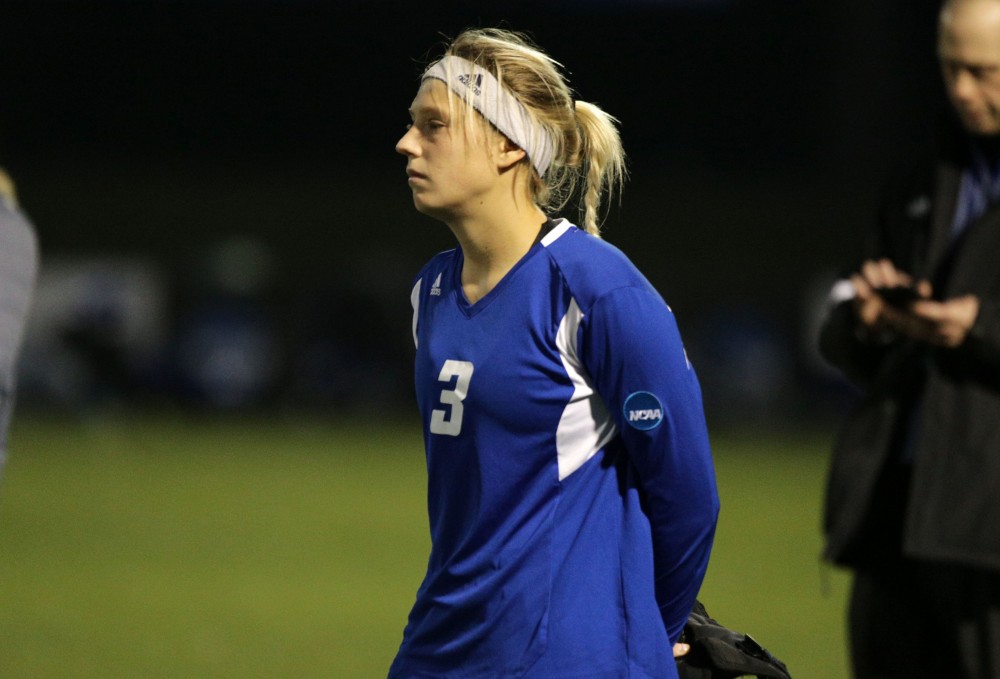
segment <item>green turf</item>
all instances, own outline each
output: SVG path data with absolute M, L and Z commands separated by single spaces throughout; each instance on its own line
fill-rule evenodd
M 138 678 L 363 678 L 384 676 L 424 566 L 427 549 L 422 453 L 419 433 L 407 426 L 371 428 L 348 424 L 316 425 L 271 420 L 218 423 L 202 420 L 124 418 L 83 423 L 22 417 L 12 431 L 11 455 L 0 490 L 0 675 L 3 679 Z M 702 596 L 714 617 L 749 632 L 787 662 L 797 679 L 845 678 L 842 624 L 845 578 L 840 572 L 820 573 L 817 511 L 828 443 L 823 437 L 743 433 L 717 434 L 714 443 L 723 508 L 716 548 Z

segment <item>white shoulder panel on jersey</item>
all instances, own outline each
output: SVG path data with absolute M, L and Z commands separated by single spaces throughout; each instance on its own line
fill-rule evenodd
M 556 342 L 563 365 L 574 386 L 574 391 L 561 416 L 556 435 L 559 478 L 560 482 L 581 467 L 615 436 L 617 429 L 603 401 L 592 385 L 577 351 L 577 335 L 583 315 L 575 300 L 571 300 L 570 305 L 558 328 Z
M 567 219 L 558 219 L 556 224 L 541 240 L 541 244 L 546 247 L 563 235 L 572 225 Z
M 423 279 L 418 279 L 412 289 L 410 299 L 413 309 L 412 330 L 415 347 L 418 345 L 417 334 L 417 328 L 419 308 L 419 298 L 422 280 Z

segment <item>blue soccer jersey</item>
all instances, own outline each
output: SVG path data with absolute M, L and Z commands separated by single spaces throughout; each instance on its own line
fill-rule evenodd
M 420 272 L 412 291 L 416 394 L 424 428 L 428 475 L 428 506 L 432 544 L 428 567 L 389 675 L 392 679 L 529 677 L 541 679 L 676 678 L 672 651 L 706 571 L 718 510 L 718 500 L 698 382 L 685 354 L 672 312 L 651 285 L 620 251 L 561 219 L 484 298 L 470 305 L 461 289 L 462 250 L 440 253 Z

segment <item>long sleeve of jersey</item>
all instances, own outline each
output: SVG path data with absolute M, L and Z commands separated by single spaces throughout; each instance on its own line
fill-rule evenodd
M 678 639 L 706 572 L 719 506 L 699 384 L 687 359 L 672 312 L 653 290 L 643 287 L 621 287 L 596 300 L 580 327 L 580 348 L 585 365 L 616 424 L 638 478 L 652 528 L 657 600 L 671 643 Z

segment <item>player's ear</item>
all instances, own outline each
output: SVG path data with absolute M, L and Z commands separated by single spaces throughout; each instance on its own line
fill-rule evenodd
M 526 156 L 526 152 L 521 148 L 512 142 L 503 135 L 498 133 L 496 161 L 500 172 L 504 172 L 523 160 Z

